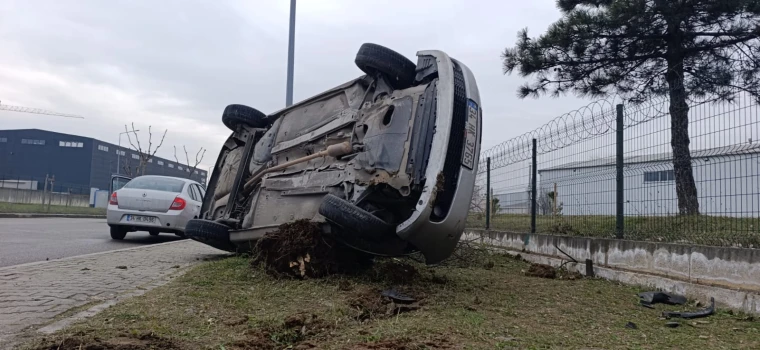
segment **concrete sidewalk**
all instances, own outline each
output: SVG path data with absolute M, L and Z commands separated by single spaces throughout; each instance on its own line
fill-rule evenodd
M 74 319 L 55 317 L 74 308 L 91 311 L 80 313 L 86 316 L 129 296 L 141 294 L 154 287 L 165 283 L 170 279 L 182 273 L 189 267 L 211 257 L 223 255 L 227 253 L 190 240 L 180 241 L 79 256 L 52 261 L 39 262 L 0 268 L 0 349 L 10 348 L 17 341 L 41 328 L 46 332 L 53 331 L 83 316 L 73 312 Z

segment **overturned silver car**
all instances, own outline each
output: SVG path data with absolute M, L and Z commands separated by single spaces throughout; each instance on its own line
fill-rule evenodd
M 233 131 L 223 146 L 209 182 L 199 219 L 190 221 L 186 228 L 186 236 L 224 250 L 232 251 L 250 248 L 257 240 L 283 224 L 305 219 L 318 223 L 322 229 L 346 245 L 371 254 L 395 256 L 420 251 L 429 263 L 436 263 L 452 255 L 463 231 L 472 195 L 480 150 L 482 110 L 477 85 L 472 73 L 465 65 L 440 51 L 419 51 L 416 64 L 390 49 L 374 44 L 363 44 L 354 61 L 365 75 L 282 110 L 268 115 L 243 105 L 230 105 L 223 111 L 222 122 Z

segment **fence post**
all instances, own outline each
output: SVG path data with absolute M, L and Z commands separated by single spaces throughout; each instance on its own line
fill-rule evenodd
M 50 208 L 53 195 L 55 179 L 55 175 L 52 175 L 50 182 L 51 182 L 49 195 L 48 197 L 47 210 L 48 214 L 50 212 Z
M 624 164 L 624 132 L 623 105 L 619 103 L 616 107 L 617 116 L 616 117 L 616 238 L 620 239 L 624 239 L 624 174 L 623 170 Z
M 534 137 L 532 140 L 532 158 L 531 181 L 531 233 L 536 233 L 536 225 L 537 203 L 537 141 Z
M 486 192 L 486 222 L 485 227 L 487 230 L 490 229 L 491 203 L 492 199 L 491 199 L 490 176 L 491 165 L 490 167 L 491 160 L 490 157 L 487 157 L 487 168 L 486 172 L 487 180 L 486 187 L 487 185 Z

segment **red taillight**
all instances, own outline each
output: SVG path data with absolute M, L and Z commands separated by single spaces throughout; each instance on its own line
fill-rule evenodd
M 115 192 L 113 192 L 110 198 L 109 203 L 111 205 L 118 205 L 117 193 Z
M 169 209 L 172 210 L 180 210 L 184 209 L 186 205 L 186 201 L 183 199 L 179 197 L 176 197 L 171 205 Z

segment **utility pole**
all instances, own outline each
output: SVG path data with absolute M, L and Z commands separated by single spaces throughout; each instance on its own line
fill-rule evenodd
M 296 0 L 291 0 L 290 9 L 289 41 L 288 52 L 287 75 L 286 98 L 286 107 L 292 106 L 293 102 L 293 82 L 294 60 L 294 52 L 295 30 L 296 2 Z

